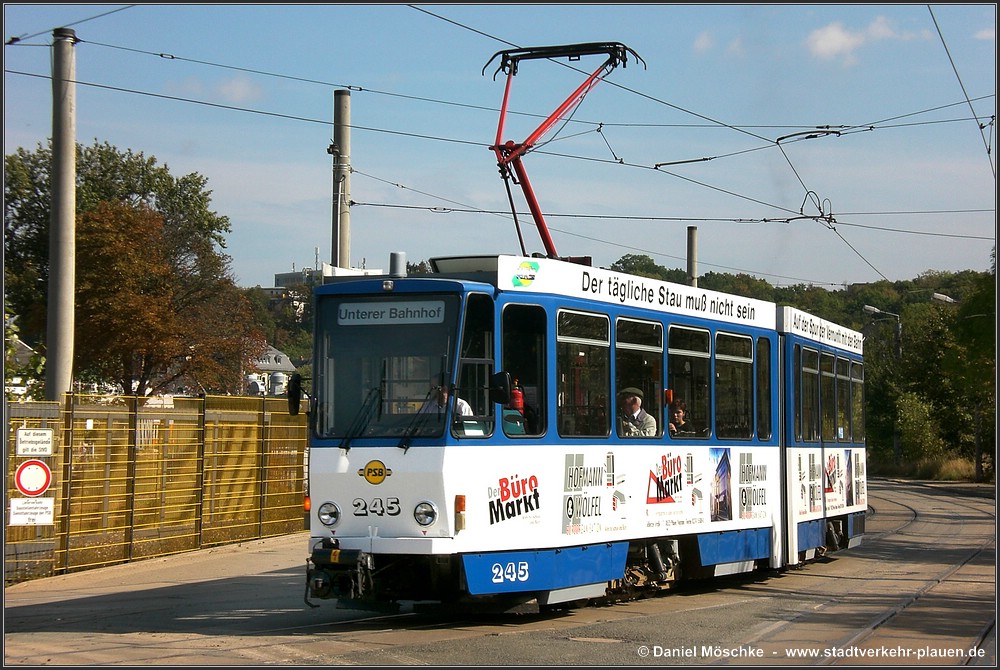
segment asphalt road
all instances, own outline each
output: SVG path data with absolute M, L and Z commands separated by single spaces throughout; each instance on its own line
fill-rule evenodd
M 725 581 L 639 601 L 544 615 L 465 616 L 412 613 L 382 616 L 337 609 L 330 600 L 310 608 L 304 601 L 307 534 L 302 533 L 26 582 L 4 588 L 5 666 L 76 665 L 218 666 L 553 665 L 996 665 L 995 488 L 873 480 L 868 487 L 871 505 L 863 545 L 800 569 Z

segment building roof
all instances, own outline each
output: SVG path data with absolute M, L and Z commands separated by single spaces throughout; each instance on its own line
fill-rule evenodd
M 31 363 L 31 357 L 37 352 L 29 346 L 16 337 L 12 337 L 9 341 L 13 344 L 14 351 L 13 358 L 13 363 L 21 368 Z
M 256 363 L 257 368 L 263 373 L 280 372 L 292 373 L 296 371 L 296 367 L 292 364 L 287 355 L 269 345 L 267 351 Z

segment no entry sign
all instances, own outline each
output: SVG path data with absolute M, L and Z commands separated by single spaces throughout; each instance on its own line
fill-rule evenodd
M 19 492 L 28 497 L 39 496 L 47 490 L 52 482 L 52 474 L 48 465 L 40 460 L 32 459 L 24 462 L 16 469 L 15 484 Z

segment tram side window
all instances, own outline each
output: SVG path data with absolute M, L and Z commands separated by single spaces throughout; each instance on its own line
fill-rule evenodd
M 767 440 L 771 438 L 772 433 L 771 364 L 771 340 L 761 337 L 757 341 L 756 363 L 757 423 L 757 436 L 759 440 Z
M 546 314 L 542 306 L 510 304 L 504 307 L 502 315 L 502 369 L 509 373 L 513 384 L 522 394 L 522 407 L 506 406 L 503 410 L 503 429 L 507 435 L 539 435 L 544 433 L 546 428 L 546 345 Z
M 457 435 L 484 437 L 492 434 L 494 423 L 494 406 L 489 397 L 490 381 L 494 369 L 492 356 L 494 331 L 493 314 L 493 301 L 489 296 L 481 294 L 469 294 L 460 352 L 457 395 L 471 406 L 472 416 L 461 416 L 456 412 L 454 429 Z
M 716 434 L 721 438 L 751 438 L 753 431 L 753 355 L 752 338 L 718 332 L 716 336 L 715 363 L 715 408 Z
M 674 400 L 683 399 L 686 404 L 686 420 L 692 427 L 692 431 L 678 432 L 676 436 L 680 438 L 706 437 L 710 429 L 710 402 L 712 390 L 710 368 L 711 340 L 709 331 L 673 326 L 668 330 L 668 386 L 672 391 Z
M 557 379 L 557 415 L 558 431 L 561 436 L 583 436 L 606 437 L 610 432 L 611 417 L 610 396 L 610 323 L 608 317 L 604 315 L 567 311 L 560 311 L 557 315 L 556 371 Z
M 842 357 L 836 357 L 836 388 L 837 404 L 836 408 L 838 441 L 852 441 L 852 426 L 850 414 L 852 408 L 850 400 L 851 391 L 850 368 L 850 361 Z
M 821 393 L 820 404 L 822 419 L 822 439 L 826 441 L 836 440 L 836 405 L 835 382 L 834 355 L 824 352 L 820 357 L 820 375 Z
M 643 394 L 642 409 L 656 419 L 656 436 L 662 435 L 664 429 L 661 400 L 662 393 L 663 339 L 661 323 L 621 318 L 616 323 L 615 352 L 616 374 L 616 382 L 614 387 L 619 394 L 623 388 L 634 387 L 639 388 Z
M 819 409 L 820 386 L 819 377 L 819 355 L 817 351 L 810 349 L 802 348 L 800 358 L 801 366 L 797 375 L 800 379 L 799 386 L 800 395 L 796 403 L 797 413 L 796 422 L 801 431 L 798 437 L 805 441 L 814 441 L 819 439 L 820 418 Z
M 852 437 L 854 441 L 860 442 L 865 439 L 864 389 L 864 375 L 863 364 L 856 362 L 851 362 L 851 395 Z

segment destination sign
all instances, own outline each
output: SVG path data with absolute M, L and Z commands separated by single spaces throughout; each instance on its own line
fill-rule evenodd
M 345 326 L 420 324 L 431 324 L 444 322 L 445 302 L 440 300 L 435 301 L 417 301 L 387 302 L 381 301 L 346 303 L 339 305 L 337 316 L 337 324 Z

